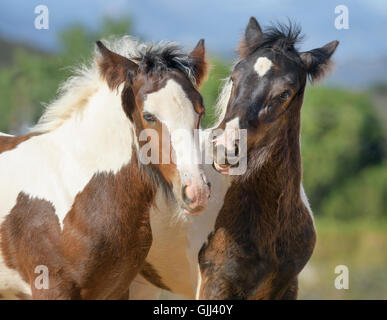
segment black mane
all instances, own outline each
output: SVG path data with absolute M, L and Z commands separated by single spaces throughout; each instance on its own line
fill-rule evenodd
M 296 45 L 302 41 L 303 37 L 301 33 L 301 27 L 297 24 L 290 21 L 288 24 L 277 23 L 276 25 L 269 26 L 265 28 L 263 36 L 263 40 L 260 46 L 270 46 L 290 51 L 297 50 Z
M 261 48 L 270 48 L 277 51 L 280 51 L 285 54 L 292 53 L 297 53 L 298 51 L 297 45 L 303 40 L 303 36 L 301 33 L 301 29 L 300 25 L 289 20 L 288 24 L 281 23 L 277 23 L 270 26 L 265 27 L 262 36 L 255 43 L 251 43 L 245 48 L 247 51 L 247 55 L 251 55 L 257 50 Z
M 189 79 L 194 83 L 195 82 L 194 73 L 194 62 L 192 58 L 189 54 L 185 53 L 180 46 L 173 44 L 170 43 L 162 45 L 152 45 L 148 47 L 141 52 L 138 52 L 137 56 L 133 57 L 134 60 L 138 61 L 139 67 L 142 72 L 147 73 L 161 73 L 169 71 L 174 69 L 180 71 Z

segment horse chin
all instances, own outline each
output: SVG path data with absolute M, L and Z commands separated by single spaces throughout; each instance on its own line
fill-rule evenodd
M 194 209 L 187 209 L 186 207 L 182 208 L 184 209 L 183 212 L 187 215 L 196 215 L 201 214 L 204 210 L 205 208 L 201 206 L 198 207 Z

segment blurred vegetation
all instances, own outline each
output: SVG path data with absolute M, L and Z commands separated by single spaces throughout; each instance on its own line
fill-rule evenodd
M 299 299 L 387 299 L 387 249 L 387 224 L 381 220 L 365 221 L 358 219 L 354 221 L 336 221 L 329 218 L 318 218 L 316 225 L 318 235 L 316 247 L 310 261 L 301 273 L 299 279 Z M 349 273 L 349 290 L 337 290 L 333 284 L 337 275 L 334 268 L 339 265 L 344 265 L 348 267 Z
M 348 220 L 359 218 L 376 218 L 381 219 L 387 217 L 386 207 L 387 184 L 385 178 L 387 174 L 387 167 L 385 161 L 385 139 L 381 121 L 371 102 L 371 92 L 354 92 L 333 88 L 318 88 L 309 88 L 306 92 L 302 115 L 302 153 L 304 169 L 304 182 L 306 191 L 310 198 L 316 216 L 330 216 L 337 219 Z
M 373 89 L 361 92 L 325 87 L 307 87 L 302 114 L 302 153 L 304 169 L 303 177 L 305 189 L 316 217 L 318 241 L 314 256 L 302 275 L 300 294 L 301 298 L 387 298 L 387 281 L 385 273 L 387 265 L 387 222 L 387 168 L 386 153 L 387 85 L 375 85 Z M 71 67 L 86 61 L 90 56 L 96 40 L 111 35 L 133 34 L 131 20 L 125 18 L 118 20 L 104 19 L 98 32 L 92 32 L 79 25 L 75 25 L 63 31 L 59 36 L 61 45 L 57 53 L 45 53 L 19 45 L 12 45 L 0 40 L 3 49 L 0 58 L 0 131 L 11 133 L 23 133 L 40 117 L 45 104 L 52 100 L 60 83 L 71 75 Z M 213 107 L 222 84 L 222 80 L 228 76 L 232 64 L 217 57 L 210 57 L 211 71 L 201 91 L 207 108 L 203 126 L 210 126 L 214 120 Z M 350 268 L 352 285 L 349 291 L 339 291 L 334 288 L 334 266 L 344 264 Z
M 89 58 L 95 45 L 95 41 L 110 35 L 122 35 L 130 33 L 131 26 L 131 19 L 123 18 L 117 21 L 106 17 L 101 24 L 100 31 L 96 32 L 87 31 L 82 25 L 74 25 L 65 30 L 59 35 L 61 46 L 57 54 L 43 53 L 20 46 L 11 46 L 12 58 L 7 57 L 7 63 L 0 63 L 0 97 L 0 131 L 4 132 L 17 133 L 23 132 L 40 117 L 46 104 L 53 100 L 60 84 L 71 75 L 71 68 L 84 62 Z M 4 50 L 6 44 L 2 41 Z

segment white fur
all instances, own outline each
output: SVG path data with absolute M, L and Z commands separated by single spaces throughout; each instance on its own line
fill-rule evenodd
M 199 154 L 198 147 L 194 140 L 193 129 L 198 121 L 198 117 L 191 102 L 182 88 L 174 79 L 169 79 L 165 87 L 156 92 L 147 95 L 144 104 L 144 110 L 155 115 L 160 121 L 166 125 L 171 136 L 171 143 L 176 155 L 176 164 L 178 169 L 182 174 L 186 172 L 191 176 L 199 176 L 198 166 L 199 160 L 198 158 Z M 162 108 L 159 106 L 169 106 Z
M 260 77 L 263 77 L 271 68 L 273 64 L 271 60 L 266 57 L 259 57 L 254 65 L 254 68 Z
M 225 82 L 217 99 L 217 101 L 215 107 L 215 113 L 217 117 L 217 120 L 213 127 L 216 129 L 223 120 L 227 109 L 228 102 L 229 100 L 231 95 L 233 84 L 230 78 L 226 78 L 228 79 L 225 79 Z
M 16 203 L 17 196 L 21 191 L 33 198 L 43 199 L 52 203 L 61 223 L 70 209 L 76 195 L 85 187 L 95 173 L 102 172 L 116 172 L 131 159 L 134 128 L 122 109 L 120 96 L 113 92 L 104 84 L 100 81 L 100 90 L 90 98 L 87 105 L 82 112 L 70 118 L 54 131 L 33 137 L 22 143 L 16 148 L 0 155 L 0 175 L 2 179 L 0 185 L 0 213 L 6 215 Z
M 0 136 L 4 136 L 11 137 L 13 136 L 5 133 L 0 132 Z

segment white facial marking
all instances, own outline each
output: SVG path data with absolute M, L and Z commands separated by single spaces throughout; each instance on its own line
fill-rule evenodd
M 260 77 L 263 77 L 271 68 L 273 64 L 271 60 L 266 57 L 259 57 L 254 65 L 254 68 Z
M 148 95 L 144 103 L 144 111 L 154 114 L 168 129 L 171 136 L 171 143 L 176 155 L 176 164 L 180 172 L 184 171 L 189 172 L 194 176 L 197 172 L 197 166 L 199 155 L 198 149 L 194 141 L 193 129 L 195 129 L 198 119 L 198 115 L 195 111 L 193 105 L 180 85 L 175 80 L 169 79 L 165 87 Z

